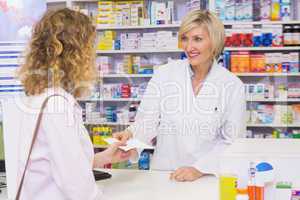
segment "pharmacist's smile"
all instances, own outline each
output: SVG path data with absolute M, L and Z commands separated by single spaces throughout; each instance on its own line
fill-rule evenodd
M 187 53 L 187 55 L 189 59 L 193 59 L 199 56 L 201 54 L 199 53 Z

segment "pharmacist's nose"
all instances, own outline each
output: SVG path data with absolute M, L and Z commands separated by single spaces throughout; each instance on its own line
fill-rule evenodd
M 186 51 L 189 52 L 193 50 L 194 50 L 194 45 L 192 41 L 188 41 L 186 45 Z

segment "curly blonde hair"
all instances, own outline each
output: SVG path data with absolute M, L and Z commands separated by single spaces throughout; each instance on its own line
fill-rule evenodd
M 71 94 L 75 97 L 79 97 L 87 93 L 95 77 L 96 72 L 94 60 L 95 61 L 94 43 L 96 34 L 95 29 L 89 17 L 79 12 L 65 8 L 59 10 L 46 12 L 40 21 L 34 27 L 29 47 L 29 50 L 25 58 L 25 62 L 21 67 L 18 73 L 20 79 L 28 96 L 41 94 L 46 88 L 53 87 L 61 87 Z

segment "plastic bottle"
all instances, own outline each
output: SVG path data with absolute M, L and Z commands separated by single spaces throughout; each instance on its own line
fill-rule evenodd
M 136 106 L 133 104 L 131 106 L 130 104 L 129 111 L 129 122 L 134 122 L 135 121 L 135 117 L 137 110 Z
M 256 200 L 255 189 L 255 177 L 256 171 L 255 164 L 254 162 L 250 162 L 249 171 L 249 177 L 248 190 L 249 200 Z
M 292 28 L 295 28 L 293 30 L 293 34 L 292 32 L 293 36 L 292 35 L 293 38 L 293 45 L 299 46 L 300 44 L 300 26 L 298 25 L 296 25 Z
M 228 174 L 224 173 L 226 174 L 221 174 L 219 180 L 219 185 L 220 193 L 219 191 L 220 199 L 221 200 L 233 200 L 236 198 L 237 192 L 237 176 L 234 174 Z
M 292 26 L 290 25 L 285 25 L 283 30 L 284 46 L 291 46 L 292 44 L 292 38 L 293 40 L 292 35 L 293 35 L 292 32 Z
M 256 183 L 255 188 L 255 200 L 264 200 L 264 184 L 262 183 Z
M 144 170 L 149 170 L 150 168 L 150 153 L 146 151 L 143 151 L 140 156 L 140 158 L 138 162 L 139 169 Z
M 249 200 L 248 189 L 237 189 L 237 193 L 236 200 Z

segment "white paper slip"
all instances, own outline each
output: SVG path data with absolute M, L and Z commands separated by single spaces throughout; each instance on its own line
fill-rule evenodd
M 132 149 L 154 149 L 154 147 L 146 144 L 136 139 L 129 139 L 126 144 L 126 146 L 120 146 L 119 148 L 125 151 L 131 150 Z M 118 142 L 120 141 L 114 138 L 106 138 L 104 139 L 109 145 L 110 143 L 110 145 L 114 143 Z

